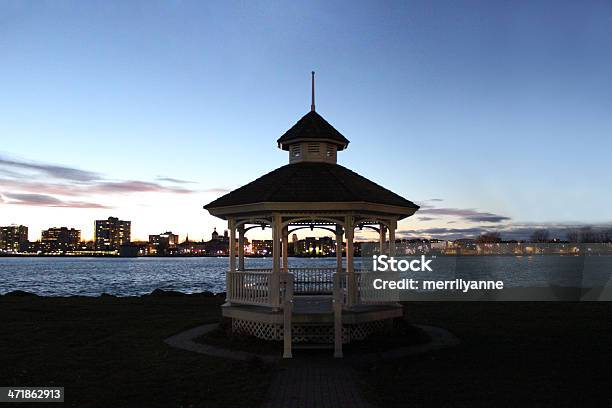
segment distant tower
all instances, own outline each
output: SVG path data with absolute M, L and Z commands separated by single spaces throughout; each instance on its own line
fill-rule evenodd
M 292 241 L 294 244 L 297 243 L 298 239 L 297 234 L 294 233 L 292 236 Z
M 216 230 L 216 226 L 212 234 L 212 240 L 216 241 L 217 240 L 219 239 L 219 235 Z

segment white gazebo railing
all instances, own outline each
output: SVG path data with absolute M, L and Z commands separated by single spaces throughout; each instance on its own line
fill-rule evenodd
M 388 303 L 392 300 L 385 297 L 384 291 L 374 289 L 372 285 L 372 277 L 371 272 L 338 273 L 335 268 L 292 268 L 279 274 L 280 283 L 279 290 L 280 305 L 284 304 L 289 292 L 291 293 L 289 300 L 294 296 L 307 295 L 333 295 L 334 299 L 339 299 L 343 307 L 348 307 L 360 304 Z M 267 306 L 273 306 L 270 288 L 273 274 L 271 269 L 250 270 L 229 272 L 230 289 L 228 298 L 231 303 Z M 291 279 L 286 279 L 289 274 Z M 287 285 L 291 286 L 290 291 Z
M 271 271 L 262 270 L 260 271 L 242 271 L 228 272 L 228 278 L 229 288 L 228 299 L 231 303 L 265 306 L 272 306 L 272 300 L 270 294 L 270 286 L 272 275 Z
M 331 295 L 333 292 L 333 277 L 337 270 L 336 268 L 291 268 L 287 271 L 294 276 L 294 293 L 297 295 Z

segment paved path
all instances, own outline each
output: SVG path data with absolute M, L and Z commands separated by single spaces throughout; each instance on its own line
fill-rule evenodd
M 306 355 L 297 357 L 285 363 L 275 375 L 271 383 L 267 399 L 263 406 L 265 408 L 287 407 L 292 408 L 333 408 L 340 407 L 373 408 L 362 397 L 356 384 L 354 376 L 354 371 L 340 360 L 335 360 L 329 356 L 311 358 Z
M 266 362 L 271 363 L 279 362 L 279 367 L 270 385 L 264 408 L 288 407 L 293 408 L 309 408 L 362 407 L 373 408 L 363 398 L 355 382 L 355 373 L 346 359 L 333 359 L 331 350 L 317 352 L 313 350 L 294 350 L 294 359 L 282 360 L 279 356 L 258 355 L 242 351 L 231 350 L 216 346 L 196 343 L 194 339 L 216 328 L 218 324 L 205 324 L 177 334 L 165 340 L 168 345 L 181 349 L 222 358 L 245 360 L 257 357 Z M 402 357 L 424 353 L 458 344 L 460 340 L 444 329 L 430 326 L 418 325 L 432 337 L 430 343 L 403 347 L 379 353 L 362 354 L 358 359 L 362 364 L 379 360 L 395 360 Z

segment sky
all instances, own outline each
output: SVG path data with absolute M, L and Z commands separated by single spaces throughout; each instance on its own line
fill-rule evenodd
M 338 157 L 339 163 L 423 206 L 419 212 L 400 223 L 398 235 L 450 238 L 496 230 L 507 238 L 529 233 L 533 228 L 609 224 L 612 220 L 612 75 L 612 1 L 465 1 L 339 2 L 317 1 L 270 2 L 136 1 L 0 1 L 0 225 L 21 224 L 29 226 L 31 240 L 39 239 L 41 229 L 60 225 L 81 229 L 84 238 L 93 238 L 93 220 L 115 216 L 132 221 L 134 239 L 169 230 L 192 239 L 208 238 L 214 227 L 222 231 L 226 224 L 203 210 L 202 205 L 288 162 L 287 152 L 277 149 L 275 140 L 310 109 L 310 70 L 317 71 L 317 111 L 352 142 Z

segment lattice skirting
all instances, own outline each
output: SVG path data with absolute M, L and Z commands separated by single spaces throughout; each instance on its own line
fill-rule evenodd
M 253 336 L 261 339 L 279 341 L 283 340 L 283 325 L 279 324 L 251 321 L 233 318 L 232 321 L 232 333 L 236 335 L 242 335 Z M 333 324 L 294 324 L 292 327 L 292 343 L 308 343 L 333 344 L 334 340 L 334 329 Z M 384 330 L 385 326 L 390 319 L 386 319 L 349 325 L 343 325 L 343 343 L 362 340 L 371 334 Z
M 283 334 L 282 325 L 278 324 L 251 321 L 233 318 L 232 321 L 232 333 L 236 335 L 242 335 L 253 336 L 261 339 L 278 341 L 283 340 Z

